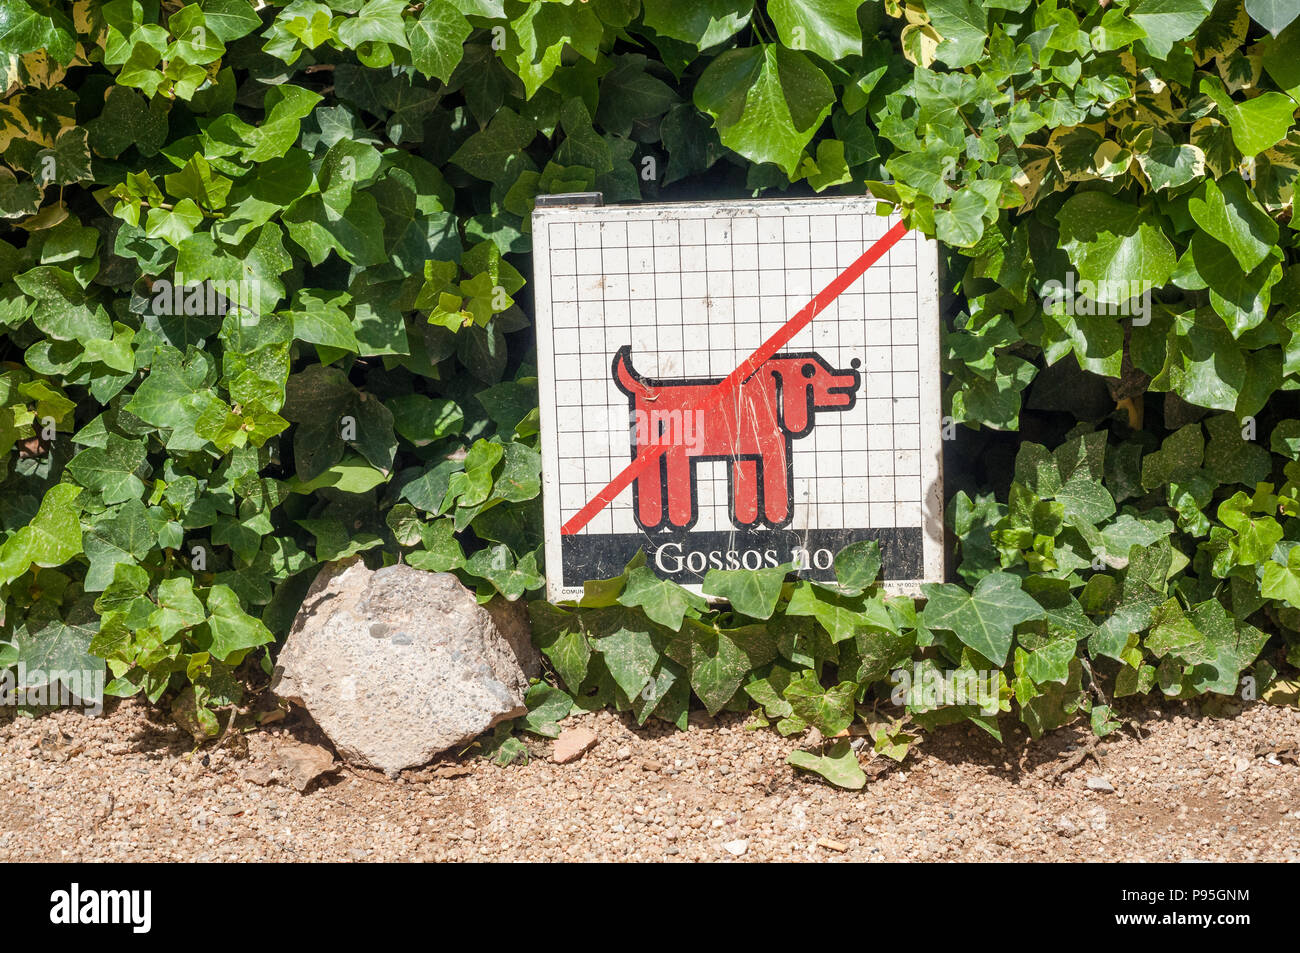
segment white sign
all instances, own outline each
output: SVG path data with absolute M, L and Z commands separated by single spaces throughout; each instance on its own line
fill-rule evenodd
M 833 581 L 832 556 L 849 543 L 875 538 L 881 546 L 883 578 L 889 591 L 912 591 L 922 582 L 943 579 L 940 392 L 936 244 L 877 213 L 873 198 L 852 198 L 630 206 L 552 205 L 535 209 L 533 231 L 548 594 L 555 601 L 581 597 L 583 581 L 618 575 L 639 550 L 662 576 L 696 588 L 709 569 L 763 568 L 790 562 L 806 577 Z

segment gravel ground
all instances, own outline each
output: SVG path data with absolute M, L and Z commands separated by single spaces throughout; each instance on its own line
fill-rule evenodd
M 783 764 L 797 742 L 767 730 L 748 730 L 740 716 L 693 718 L 690 732 L 634 724 L 608 712 L 579 716 L 564 724 L 593 730 L 599 741 L 579 759 L 563 765 L 551 760 L 552 742 L 529 738 L 533 761 L 501 769 L 480 758 L 447 759 L 391 782 L 380 774 L 340 769 L 299 793 L 289 782 L 282 756 L 298 742 L 320 742 L 318 731 L 303 714 L 199 749 L 161 714 L 141 703 L 124 701 L 96 720 L 68 710 L 34 718 L 0 718 L 0 861 L 235 860 L 855 860 L 1300 860 L 1300 711 L 1252 704 L 1228 717 L 1208 717 L 1192 704 L 1133 711 L 1143 738 L 1127 731 L 1096 749 L 1101 764 L 1089 759 L 1056 780 L 1051 777 L 1087 737 L 1081 729 L 1063 729 L 1035 743 L 1011 733 L 1002 747 L 975 729 L 955 728 L 932 733 L 899 767 L 876 759 L 866 766 L 871 780 L 861 792 L 838 791 Z

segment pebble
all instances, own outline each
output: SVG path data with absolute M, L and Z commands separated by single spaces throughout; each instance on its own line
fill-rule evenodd
M 554 744 L 552 758 L 556 763 L 563 764 L 577 760 L 597 743 L 598 739 L 596 734 L 587 727 L 572 727 L 563 729 Z
M 1116 790 L 1108 779 L 1098 776 L 1092 776 L 1087 779 L 1086 785 L 1089 790 L 1105 793 L 1112 793 Z
M 726 851 L 734 856 L 742 856 L 746 854 L 748 849 L 748 841 L 739 839 L 724 843 L 723 846 Z

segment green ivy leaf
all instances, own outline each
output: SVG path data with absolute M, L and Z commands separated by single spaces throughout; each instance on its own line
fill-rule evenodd
M 1062 248 L 1067 252 L 1078 271 L 1081 281 L 1090 281 L 1097 290 L 1095 301 L 1118 305 L 1127 302 L 1137 289 L 1163 286 L 1172 275 L 1176 262 L 1173 246 L 1152 214 L 1103 192 L 1091 191 L 1076 194 L 1066 201 L 1057 214 Z
M 684 618 L 688 612 L 700 612 L 708 608 L 705 600 L 669 579 L 660 578 L 655 572 L 647 567 L 637 567 L 629 573 L 626 585 L 618 600 L 621 605 L 641 608 L 651 620 L 674 632 L 682 628 Z
M 925 8 L 935 29 L 943 39 L 935 52 L 935 56 L 950 67 L 957 68 L 970 65 L 982 56 L 987 35 L 987 19 L 984 6 L 974 0 L 930 0 Z
M 851 682 L 842 682 L 831 688 L 824 688 L 813 672 L 809 671 L 790 681 L 782 696 L 791 706 L 795 716 L 818 729 L 825 738 L 834 737 L 849 727 L 855 715 L 855 704 L 856 686 Z
M 1022 590 L 1018 577 L 1004 572 L 995 572 L 982 577 L 970 593 L 953 584 L 927 584 L 921 588 L 929 601 L 923 613 L 925 625 L 932 629 L 945 629 L 952 632 L 965 644 L 999 666 L 1005 664 L 1013 639 L 1013 628 L 1022 622 L 1043 617 L 1044 609 Z
M 615 66 L 601 79 L 599 102 L 595 117 L 601 127 L 618 135 L 627 136 L 661 116 L 681 100 L 676 92 L 650 70 L 648 58 L 641 54 L 626 54 L 612 57 Z
M 857 15 L 858 0 L 773 0 L 767 5 L 767 11 L 784 45 L 790 49 L 805 50 L 832 61 L 862 52 L 863 38 Z
M 866 777 L 848 740 L 841 740 L 830 745 L 823 754 L 819 755 L 803 750 L 795 750 L 787 757 L 787 763 L 797 768 L 818 774 L 835 786 L 849 790 L 860 790 L 866 785 Z
M 1268 639 L 1268 634 L 1243 621 L 1233 619 L 1218 599 L 1211 599 L 1198 605 L 1192 610 L 1191 619 L 1204 638 L 1200 643 L 1178 650 L 1178 655 L 1192 666 L 1188 676 L 1193 690 L 1198 693 L 1213 692 L 1228 695 L 1237 694 L 1241 672 L 1258 656 Z
M 571 693 L 577 693 L 586 679 L 591 652 L 591 646 L 576 616 L 571 613 L 542 601 L 534 601 L 528 605 L 533 628 L 533 640 L 563 680 Z
M 1245 9 L 1254 20 L 1275 36 L 1281 32 L 1300 15 L 1300 9 L 1285 0 L 1245 0 Z
M 1281 254 L 1275 249 L 1270 248 L 1268 258 L 1252 272 L 1243 272 L 1231 254 L 1223 254 L 1223 245 L 1199 231 L 1193 238 L 1189 253 L 1197 273 L 1209 288 L 1211 304 L 1235 338 L 1265 321 L 1271 298 L 1271 288 L 1282 279 Z
M 754 5 L 753 0 L 643 0 L 644 24 L 659 35 L 692 44 L 701 50 L 715 46 L 735 35 L 749 23 Z
M 463 55 L 464 42 L 472 32 L 471 25 L 449 0 L 432 0 L 426 3 L 418 18 L 407 21 L 406 30 L 413 65 L 426 77 L 436 77 L 445 83 L 449 82 Z
M 658 629 L 638 610 L 619 606 L 592 611 L 588 617 L 592 633 L 596 636 L 593 647 L 600 656 L 614 681 L 628 699 L 634 698 L 648 685 L 660 656 L 661 636 Z
M 68 470 L 77 482 L 90 489 L 97 491 L 104 503 L 109 505 L 140 497 L 144 491 L 144 485 L 137 473 L 145 462 L 146 448 L 143 441 L 126 439 L 110 432 L 104 447 L 92 447 L 79 452 L 68 464 Z
M 690 671 L 690 685 L 712 715 L 724 708 L 738 691 L 747 674 L 771 662 L 777 655 L 777 645 L 765 626 L 754 625 L 736 629 L 722 629 L 688 617 L 678 638 L 673 640 L 667 650 L 670 656 Z
M 1270 599 L 1278 599 L 1293 608 L 1300 608 L 1300 545 L 1288 550 L 1285 564 L 1272 560 L 1265 562 L 1260 569 L 1261 586 L 1260 591 L 1263 596 Z
M 204 24 L 221 42 L 227 44 L 251 33 L 262 25 L 256 10 L 250 0 L 202 0 L 201 4 Z
M 757 163 L 774 162 L 793 177 L 801 161 L 803 150 L 829 113 L 834 94 L 827 76 L 803 54 L 773 44 L 726 51 L 710 63 L 695 89 L 695 104 L 714 119 L 723 144 Z
M 486 579 L 507 599 L 513 601 L 518 599 L 526 593 L 540 588 L 546 580 L 538 571 L 536 554 L 530 552 L 516 560 L 506 545 L 500 544 L 478 551 L 466 560 L 464 569 L 471 574 Z
M 724 599 L 738 612 L 755 619 L 765 620 L 771 618 L 781 594 L 783 583 L 790 569 L 789 564 L 778 567 L 754 570 L 728 570 L 710 569 L 703 580 L 702 590 L 705 594 Z
M 1286 137 L 1294 122 L 1294 113 L 1298 104 L 1287 94 L 1269 91 L 1243 103 L 1233 102 L 1217 77 L 1203 75 L 1200 89 L 1215 102 L 1231 129 L 1234 143 L 1246 157 L 1253 157 L 1268 149 Z
M 274 638 L 262 622 L 243 611 L 238 596 L 228 586 L 214 585 L 208 592 L 206 599 L 207 612 L 206 631 L 197 634 L 196 643 L 202 651 L 206 651 L 214 658 L 226 664 L 237 665 L 253 648 L 273 642 Z
M 840 551 L 835 557 L 834 566 L 836 577 L 841 587 L 847 591 L 863 591 L 875 582 L 881 567 L 881 558 L 878 541 L 868 540 L 851 544 Z
M 911 629 L 896 631 L 873 627 L 864 627 L 858 631 L 852 639 L 840 644 L 839 672 L 847 674 L 851 672 L 853 681 L 860 685 L 865 685 L 886 679 L 895 668 L 910 658 L 916 646 L 916 632 Z
M 536 136 L 536 129 L 533 124 L 506 106 L 499 110 L 485 128 L 469 137 L 450 157 L 450 161 L 480 179 L 495 181 L 506 176 L 508 167 L 517 160 L 521 152 Z
M 1139 0 L 1131 9 L 1130 17 L 1147 33 L 1143 44 L 1155 59 L 1166 59 L 1173 45 L 1192 36 L 1210 12 L 1215 0 Z
M 44 495 L 37 513 L 29 523 L 21 527 L 0 546 L 0 584 L 12 582 L 24 573 L 30 566 L 49 567 L 61 565 L 82 552 L 82 533 L 78 517 L 79 509 L 72 504 L 82 492 L 80 488 L 71 484 L 61 483 L 50 488 Z
M 134 145 L 143 157 L 154 155 L 164 143 L 168 129 L 168 111 L 165 99 L 148 100 L 137 91 L 119 86 L 112 86 L 107 92 L 103 112 L 87 124 L 89 147 L 99 156 L 115 158 Z
M 201 625 L 207 616 L 203 605 L 193 590 L 192 580 L 183 576 L 161 580 L 157 588 L 157 608 L 150 614 L 149 625 L 157 629 L 164 640 L 171 640 L 177 633 Z
M 567 47 L 591 61 L 595 60 L 604 29 L 597 15 L 586 4 L 530 3 L 525 6 L 522 13 L 511 21 L 512 33 L 520 48 L 516 58 L 517 72 L 524 85 L 527 98 L 532 98 L 559 67 L 563 51 Z
M 55 266 L 42 265 L 16 276 L 14 280 L 20 289 L 35 300 L 35 309 L 32 314 L 32 322 L 45 334 L 58 341 L 83 341 L 112 338 L 111 322 L 101 306 L 91 303 L 86 292 L 71 272 Z
M 1212 178 L 1206 180 L 1196 194 L 1189 199 L 1188 208 L 1198 225 L 1210 236 L 1227 245 L 1244 272 L 1251 272 L 1268 258 L 1279 237 L 1278 226 L 1258 204 L 1239 175 L 1233 174 L 1216 183 Z
M 524 729 L 542 737 L 557 738 L 560 733 L 559 722 L 569 715 L 573 707 L 572 699 L 565 692 L 544 683 L 539 683 L 530 687 L 524 698 L 529 710 L 520 723 Z
M 836 644 L 854 636 L 866 625 L 894 630 L 896 626 L 879 597 L 868 598 L 838 592 L 807 582 L 802 582 L 796 586 L 786 607 L 786 614 L 794 616 L 813 616 Z
M 42 600 L 14 631 L 11 643 L 17 650 L 16 656 L 9 664 L 21 665 L 27 676 L 26 682 L 18 687 L 30 690 L 57 685 L 56 673 L 65 673 L 70 677 L 64 687 L 73 692 L 82 692 L 82 702 L 93 702 L 102 700 L 89 690 L 95 687 L 90 677 L 103 670 L 104 661 L 91 655 L 90 646 L 100 627 L 100 620 L 93 607 L 92 600 L 83 596 L 66 608 L 60 608 Z
M 76 43 L 73 25 L 64 11 L 45 4 L 38 10 L 24 0 L 0 0 L 0 50 L 10 54 L 21 54 L 44 50 L 57 64 L 66 65 L 73 59 Z

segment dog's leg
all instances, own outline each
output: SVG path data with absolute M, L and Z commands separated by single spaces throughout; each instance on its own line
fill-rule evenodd
M 752 526 L 757 520 L 759 515 L 758 508 L 758 482 L 757 461 L 750 459 L 734 459 L 730 462 L 733 499 L 733 521 L 740 526 Z
M 768 525 L 774 527 L 784 524 L 790 518 L 791 508 L 791 489 L 788 470 L 788 443 L 777 434 L 777 439 L 768 440 L 764 448 L 763 461 L 763 500 L 765 520 Z
M 638 520 L 644 529 L 655 529 L 662 525 L 664 518 L 664 506 L 662 472 L 663 460 L 657 460 L 647 468 L 635 479 L 635 488 Z
M 683 447 L 672 447 L 665 453 L 667 472 L 667 498 L 669 520 L 673 526 L 682 527 L 690 525 L 695 507 L 691 477 L 692 473 L 692 461 Z

